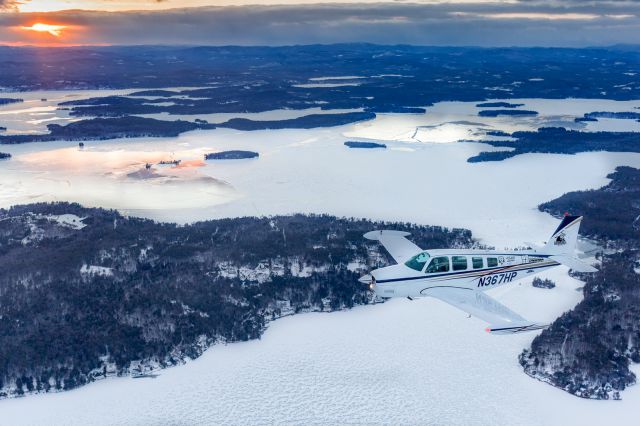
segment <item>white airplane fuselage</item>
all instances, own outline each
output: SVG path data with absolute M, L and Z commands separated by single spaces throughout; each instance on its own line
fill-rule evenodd
M 371 290 L 381 298 L 402 297 L 418 298 L 426 296 L 429 289 L 438 288 L 461 288 L 482 291 L 514 283 L 519 280 L 562 264 L 551 259 L 549 255 L 538 253 L 533 250 L 521 251 L 454 250 L 427 250 L 416 254 L 424 253 L 428 255 L 421 269 L 417 269 L 419 262 L 412 264 L 413 268 L 404 263 L 373 270 L 368 276 L 362 277 L 361 281 L 369 284 Z M 440 259 L 436 268 L 431 265 L 433 259 Z
M 532 250 L 514 251 L 445 249 L 425 251 L 407 238 L 409 232 L 396 230 L 376 230 L 365 233 L 363 238 L 380 243 L 397 264 L 375 270 L 361 277 L 360 281 L 368 285 L 381 298 L 404 297 L 414 298 L 423 297 L 434 297 L 490 324 L 485 330 L 491 333 L 504 335 L 543 329 L 548 326 L 544 323 L 528 320 L 483 292 L 489 289 L 512 284 L 521 279 L 562 264 L 576 271 L 586 273 L 597 272 L 596 268 L 576 257 L 575 250 L 582 217 L 567 214 L 543 247 Z

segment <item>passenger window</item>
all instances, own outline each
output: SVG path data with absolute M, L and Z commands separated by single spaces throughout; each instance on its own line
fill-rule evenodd
M 425 272 L 428 273 L 445 272 L 449 272 L 449 258 L 445 256 L 441 257 L 435 257 L 431 262 L 427 268 Z
M 487 259 L 487 266 L 490 267 L 494 267 L 498 266 L 498 263 L 497 258 L 494 258 L 490 257 L 488 258 Z
M 405 263 L 406 266 L 417 271 L 422 271 L 426 262 L 427 262 L 429 258 L 429 254 L 425 252 L 416 255 L 407 261 Z
M 452 266 L 454 271 L 466 270 L 468 265 L 467 264 L 467 257 L 465 256 L 453 256 L 452 259 Z
M 472 259 L 473 269 L 479 269 L 483 268 L 483 258 L 481 257 L 473 257 Z

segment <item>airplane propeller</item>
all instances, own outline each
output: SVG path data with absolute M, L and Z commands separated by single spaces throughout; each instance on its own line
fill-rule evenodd
M 373 286 L 375 285 L 375 277 L 369 273 L 359 278 L 358 281 L 368 286 L 370 290 L 373 290 Z

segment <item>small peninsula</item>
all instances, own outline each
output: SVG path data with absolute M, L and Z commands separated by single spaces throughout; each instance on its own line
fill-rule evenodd
M 498 161 L 513 157 L 520 154 L 529 153 L 547 153 L 570 154 L 593 151 L 622 152 L 640 152 L 640 132 L 583 132 L 575 130 L 570 130 L 560 127 L 541 128 L 536 131 L 518 131 L 511 134 L 514 141 L 504 141 L 494 140 L 481 142 L 497 147 L 511 149 L 502 151 L 485 151 L 466 160 L 472 163 L 486 161 Z

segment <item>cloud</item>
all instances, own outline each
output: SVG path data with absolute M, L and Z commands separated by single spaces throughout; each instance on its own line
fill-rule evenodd
M 591 20 L 598 19 L 601 15 L 581 13 L 547 13 L 525 12 L 490 13 L 478 14 L 473 14 L 465 12 L 453 12 L 453 16 L 460 16 L 492 19 L 521 20 L 525 19 L 530 20 L 538 20 L 542 21 L 547 20 Z
M 19 0 L 0 0 L 0 10 L 9 10 L 16 9 L 20 2 Z
M 570 46 L 603 45 L 635 42 L 640 31 L 640 1 L 616 1 L 583 2 L 569 1 L 536 1 L 473 3 L 448 2 L 423 4 L 409 3 L 282 5 L 266 6 L 238 6 L 120 12 L 76 11 L 24 14 L 0 13 L 0 40 L 10 43 L 34 42 L 15 29 L 38 21 L 68 26 L 63 42 L 78 44 L 111 44 L 268 45 L 355 42 L 393 44 L 400 43 L 430 45 L 537 46 Z

